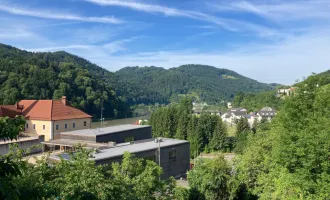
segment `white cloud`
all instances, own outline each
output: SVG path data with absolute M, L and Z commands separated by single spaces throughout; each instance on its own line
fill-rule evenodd
M 123 23 L 123 21 L 114 17 L 85 17 L 76 15 L 68 14 L 61 14 L 48 11 L 48 12 L 41 10 L 27 10 L 20 8 L 16 8 L 12 6 L 0 5 L 0 11 L 6 12 L 11 14 L 18 15 L 34 17 L 52 19 L 68 20 L 75 21 L 92 22 L 103 23 L 107 23 L 116 24 Z

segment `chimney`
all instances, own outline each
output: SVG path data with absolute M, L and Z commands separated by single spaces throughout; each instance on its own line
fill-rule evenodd
M 67 103 L 66 96 L 62 96 L 61 100 L 64 106 L 65 105 L 66 107 Z

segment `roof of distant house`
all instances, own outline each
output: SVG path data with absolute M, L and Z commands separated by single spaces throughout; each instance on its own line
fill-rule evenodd
M 261 111 L 274 111 L 276 110 L 270 107 L 265 107 L 260 110 Z
M 248 111 L 244 108 L 232 108 L 228 110 L 234 112 L 239 111 L 246 111 L 244 112 Z

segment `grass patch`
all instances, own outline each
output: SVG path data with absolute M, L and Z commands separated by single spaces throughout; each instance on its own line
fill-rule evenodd
M 238 79 L 238 78 L 233 76 L 227 75 L 222 75 L 222 78 L 225 79 Z
M 234 125 L 231 126 L 230 124 L 227 124 L 228 136 L 231 137 L 235 137 L 236 135 L 236 126 Z

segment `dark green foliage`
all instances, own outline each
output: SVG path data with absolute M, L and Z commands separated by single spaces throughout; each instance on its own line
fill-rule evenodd
M 252 132 L 249 124 L 247 119 L 245 118 L 240 118 L 236 126 L 236 131 L 237 141 L 236 146 L 234 151 L 239 154 L 242 153 L 246 145 L 247 141 L 248 135 Z
M 237 136 L 244 132 L 246 132 L 250 131 L 250 126 L 247 119 L 245 118 L 240 118 L 237 123 L 236 128 L 236 134 Z
M 217 151 L 226 150 L 227 145 L 226 141 L 227 133 L 227 128 L 225 124 L 225 123 L 222 122 L 221 118 L 218 118 L 216 126 L 212 137 L 210 143 L 210 149 L 213 151 Z
M 230 179 L 230 168 L 224 159 L 222 155 L 214 159 L 199 159 L 194 167 L 188 174 L 188 179 L 189 185 L 191 189 L 191 196 L 199 196 L 196 198 L 190 198 L 193 199 L 202 199 L 209 200 L 222 199 L 224 200 L 229 199 L 229 192 L 228 183 Z
M 6 180 L 5 185 L 1 181 L 0 193 L 1 199 L 71 199 L 80 199 L 115 200 L 119 199 L 136 200 L 170 200 L 174 194 L 175 182 L 172 178 L 167 181 L 163 181 L 159 180 L 162 170 L 156 163 L 132 157 L 129 153 L 125 153 L 122 163 L 114 163 L 111 168 L 102 166 L 95 166 L 94 161 L 90 160 L 91 151 L 85 149 L 77 146 L 78 151 L 70 156 L 72 161 L 63 160 L 53 165 L 46 164 L 47 156 L 37 161 L 36 165 L 32 165 L 22 159 L 23 151 L 17 148 L 8 155 L 0 157 L 10 160 L 18 167 L 19 172 L 12 173 L 8 173 L 0 177 L 0 181 Z
M 278 114 L 276 118 L 267 129 L 248 136 L 247 143 L 242 155 L 237 161 L 236 165 L 237 175 L 239 182 L 245 185 L 248 192 L 259 197 L 259 199 L 330 199 L 330 141 L 329 132 L 330 84 L 329 72 L 319 75 L 314 75 L 299 84 L 294 96 L 289 97 L 284 100 L 282 109 Z
M 18 136 L 20 132 L 24 131 L 25 121 L 25 119 L 21 116 L 15 116 L 17 117 L 10 119 L 12 118 L 4 117 L 0 117 L 0 140 L 10 140 L 17 139 Z
M 236 94 L 234 98 L 233 105 L 235 107 L 242 107 L 247 109 L 252 112 L 256 112 L 263 108 L 267 106 L 279 110 L 282 102 L 281 98 L 276 97 L 276 92 L 277 91 L 273 90 L 272 91 L 268 91 L 262 92 L 255 94 L 249 94 L 247 93 L 245 94 L 241 92 L 237 93 Z
M 267 120 L 269 119 L 263 118 L 259 121 L 261 122 L 258 124 L 258 129 L 260 129 L 260 131 L 265 131 L 270 130 L 270 122 Z
M 260 83 L 254 80 L 247 78 L 232 71 L 204 65 L 185 65 L 167 70 L 162 68 L 154 67 L 126 67 L 116 72 L 117 80 L 114 87 L 119 90 L 120 94 L 126 97 L 130 104 L 137 104 L 142 103 L 146 104 L 163 103 L 167 104 L 172 99 L 178 99 L 177 97 L 182 94 L 197 93 L 200 100 L 215 104 L 220 102 L 223 100 L 231 100 L 237 92 L 242 91 L 246 93 L 254 93 L 274 89 L 273 87 L 267 84 Z
M 183 98 L 179 104 L 173 104 L 169 106 L 159 108 L 159 109 L 153 112 L 150 118 L 150 124 L 153 130 L 153 137 L 172 137 L 178 139 L 187 139 L 190 143 L 190 154 L 192 158 L 198 156 L 201 152 L 218 151 L 222 150 L 225 151 L 229 148 L 226 142 L 227 130 L 226 125 L 222 121 L 220 117 L 216 115 L 204 114 L 197 116 L 192 114 L 192 102 L 190 98 Z
M 58 99 L 62 96 L 66 96 L 72 106 L 79 108 L 96 117 L 99 117 L 102 105 L 104 109 L 103 117 L 124 117 L 131 114 L 129 109 L 123 102 L 121 97 L 117 96 L 110 83 L 115 79 L 114 74 L 83 59 L 65 52 L 45 53 L 33 53 L 21 50 L 8 46 L 0 44 L 0 104 L 13 104 L 22 99 Z

